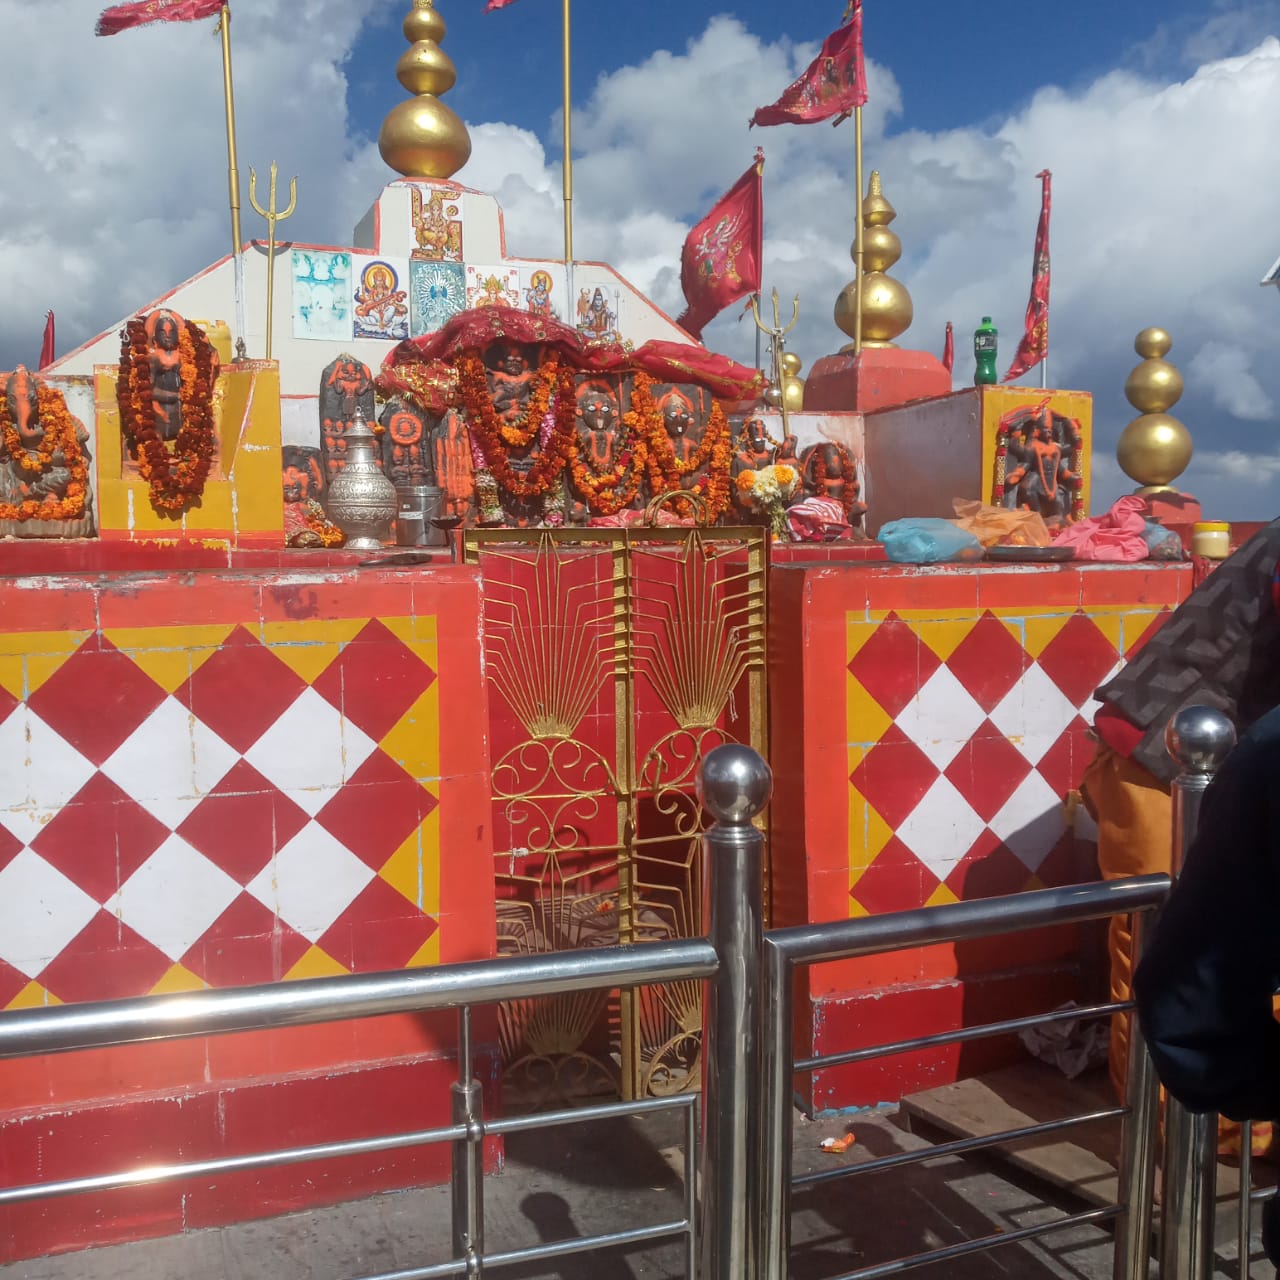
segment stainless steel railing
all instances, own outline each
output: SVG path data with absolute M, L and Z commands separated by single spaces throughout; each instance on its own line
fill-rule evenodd
M 1012 1140 L 1062 1131 L 1105 1118 L 1125 1117 L 1123 1164 L 1131 1171 L 1116 1205 L 1079 1212 L 1044 1224 L 967 1241 L 846 1273 L 838 1280 L 871 1279 L 1089 1223 L 1121 1219 L 1128 1229 L 1117 1234 L 1117 1258 L 1129 1253 L 1128 1239 L 1148 1240 L 1154 1157 L 1151 1135 L 1156 1093 L 1152 1074 L 1134 1071 L 1135 1096 L 1125 1105 L 991 1135 L 961 1140 L 794 1178 L 791 1163 L 791 1092 L 794 1073 L 1003 1034 L 1060 1017 L 1055 1013 L 998 1022 L 795 1061 L 792 1038 L 793 989 L 796 970 L 824 962 L 1094 920 L 1121 913 L 1149 912 L 1163 901 L 1171 884 L 1167 876 L 1153 876 L 930 907 L 884 916 L 774 930 L 763 939 L 762 1007 L 765 1015 L 761 1132 L 761 1280 L 785 1280 L 790 1250 L 790 1203 L 793 1190 L 952 1154 L 970 1153 Z M 1127 1002 L 1096 1005 L 1072 1011 L 1074 1017 L 1100 1016 L 1133 1007 Z M 1145 1251 L 1140 1268 L 1115 1273 L 1126 1280 L 1146 1277 Z M 1134 1061 L 1147 1059 L 1140 1044 L 1134 1044 Z

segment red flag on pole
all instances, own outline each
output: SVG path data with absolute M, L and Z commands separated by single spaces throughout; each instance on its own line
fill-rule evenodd
M 38 366 L 38 370 L 42 370 L 54 362 L 55 356 L 55 323 L 54 314 L 52 310 L 47 313 Z
M 1036 233 L 1031 290 L 1025 318 L 1025 331 L 1011 365 L 1003 380 L 1007 382 L 1025 373 L 1047 357 L 1048 340 L 1050 274 L 1049 231 L 1051 205 L 1051 173 L 1046 169 L 1035 175 L 1042 180 L 1042 205 Z
M 954 370 L 954 339 L 952 322 L 946 322 L 942 364 L 950 374 Z
M 115 5 L 101 12 L 95 33 L 99 36 L 109 36 L 131 28 L 158 22 L 189 22 L 219 15 L 223 7 L 223 0 L 132 0 L 132 2 Z
M 855 108 L 866 104 L 867 94 L 862 39 L 862 0 L 854 0 L 847 21 L 824 41 L 818 56 L 799 79 L 787 88 L 775 103 L 756 110 L 749 126 L 766 126 L 787 123 L 814 123 L 834 117 L 837 124 Z
M 763 152 L 757 149 L 755 162 L 690 232 L 682 249 L 681 278 L 687 307 L 676 323 L 697 339 L 707 323 L 733 302 L 760 289 L 763 227 L 762 188 Z
M 484 11 L 491 12 L 506 7 L 514 1 L 512 0 L 489 0 Z

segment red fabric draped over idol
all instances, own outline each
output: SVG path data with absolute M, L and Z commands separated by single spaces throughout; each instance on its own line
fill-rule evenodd
M 1047 357 L 1050 277 L 1049 231 L 1051 204 L 1051 172 L 1043 169 L 1037 176 L 1042 181 L 1042 205 L 1036 233 L 1031 290 L 1025 318 L 1025 331 L 1012 363 L 1002 381 L 1007 382 L 1025 373 Z
M 564 362 L 587 374 L 624 374 L 641 371 L 660 382 L 700 385 L 718 399 L 733 402 L 756 398 L 762 389 L 761 374 L 726 357 L 689 344 L 652 340 L 629 352 L 619 343 L 584 343 L 575 328 L 521 309 L 494 306 L 461 312 L 435 333 L 400 343 L 387 356 L 375 385 L 382 395 L 405 394 L 420 400 L 424 377 L 435 390 L 434 403 L 421 407 L 440 413 L 451 403 L 452 371 L 449 362 L 468 350 L 483 350 L 497 342 L 533 345 L 556 351 Z
M 220 15 L 224 0 L 134 0 L 134 2 L 116 5 L 104 10 L 98 20 L 96 31 L 97 36 L 108 36 L 132 28 L 158 22 L 190 22 Z
M 687 306 L 676 323 L 698 339 L 706 324 L 734 301 L 760 290 L 763 230 L 762 184 L 763 152 L 758 148 L 753 164 L 689 234 L 682 249 L 681 280 Z
M 854 0 L 848 11 L 846 21 L 824 41 L 818 56 L 802 75 L 786 89 L 775 103 L 757 110 L 749 122 L 752 127 L 790 123 L 812 123 L 836 117 L 835 124 L 868 100 L 863 52 L 861 0 Z

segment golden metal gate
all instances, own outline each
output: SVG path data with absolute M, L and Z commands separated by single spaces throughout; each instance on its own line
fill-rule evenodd
M 693 789 L 700 756 L 723 741 L 740 741 L 764 751 L 766 740 L 765 651 L 766 537 L 762 528 L 471 529 L 464 536 L 464 559 L 482 569 L 484 580 L 484 656 L 489 689 L 497 886 L 498 953 L 527 954 L 703 933 L 700 839 L 704 819 Z M 585 992 L 501 1006 L 498 1014 L 508 1100 L 523 1107 L 613 1091 L 630 1098 L 698 1087 L 702 1024 L 702 984 L 692 982 L 617 994 Z

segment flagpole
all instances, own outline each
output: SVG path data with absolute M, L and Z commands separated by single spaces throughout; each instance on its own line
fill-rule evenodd
M 856 275 L 854 349 L 855 359 L 862 349 L 863 293 L 863 220 L 863 130 L 862 109 L 860 105 L 854 107 L 855 139 L 856 221 L 855 255 Z
M 240 217 L 240 186 L 237 162 L 236 132 L 230 37 L 230 5 L 223 3 L 219 25 L 221 36 L 227 140 L 229 197 L 233 246 L 233 263 L 237 358 L 243 358 L 246 348 L 245 325 L 245 286 Z
M 573 225 L 572 210 L 573 190 L 571 113 L 571 0 L 562 0 L 563 106 L 563 152 L 564 254 L 570 294 L 567 302 L 572 303 Z

